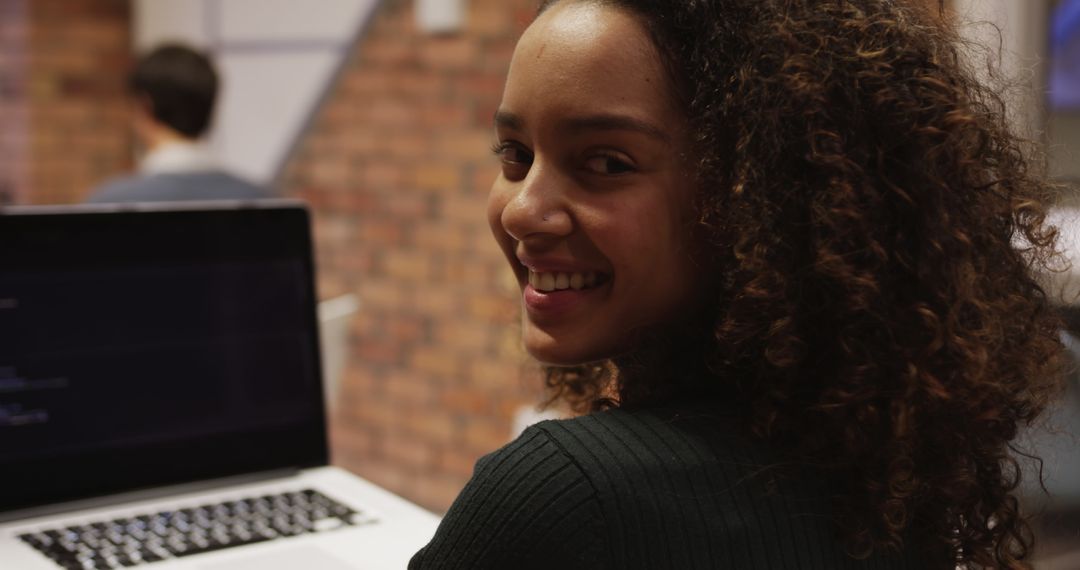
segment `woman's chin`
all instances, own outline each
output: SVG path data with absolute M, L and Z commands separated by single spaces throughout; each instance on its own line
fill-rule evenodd
M 524 343 L 526 351 L 531 356 L 542 364 L 550 366 L 574 366 L 604 360 L 608 358 L 603 354 L 596 354 L 602 351 L 582 350 L 589 348 L 584 346 L 579 342 L 562 341 L 548 337 L 540 339 L 531 339 L 527 337 Z

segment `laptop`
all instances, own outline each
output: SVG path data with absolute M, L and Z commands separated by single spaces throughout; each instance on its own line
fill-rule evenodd
M 5 570 L 117 568 L 232 570 L 295 570 L 400 569 L 434 534 L 438 517 L 350 473 L 328 465 L 326 418 L 321 382 L 309 214 L 300 202 L 277 202 L 0 208 L 0 566 Z

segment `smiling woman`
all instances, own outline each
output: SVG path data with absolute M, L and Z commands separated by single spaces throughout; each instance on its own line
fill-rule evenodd
M 592 414 L 535 425 L 507 447 L 483 458 L 431 543 L 415 556 L 409 568 L 805 568 L 926 569 L 1025 568 L 1031 539 L 1012 492 L 1021 474 L 1009 448 L 1019 425 L 1034 421 L 1057 386 L 1057 324 L 1033 273 L 1053 256 L 1054 230 L 1042 225 L 1050 186 L 1028 167 L 1023 143 L 1008 131 L 1000 98 L 974 80 L 962 63 L 955 35 L 935 15 L 900 0 L 566 0 L 547 2 L 516 48 L 495 124 L 501 173 L 492 185 L 488 222 L 521 286 L 524 345 L 547 369 L 552 394 Z
M 631 14 L 587 5 L 559 7 L 533 24 L 519 41 L 496 122 L 503 173 L 493 185 L 488 212 L 494 234 L 523 286 L 525 347 L 543 362 L 566 365 L 603 359 L 627 351 L 631 335 L 649 326 L 670 320 L 690 307 L 699 284 L 697 267 L 685 253 L 691 240 L 693 183 L 685 158 L 689 140 L 684 120 L 666 90 L 665 69 L 643 28 Z

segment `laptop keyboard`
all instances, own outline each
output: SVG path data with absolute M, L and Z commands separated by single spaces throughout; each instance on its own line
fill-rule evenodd
M 372 516 L 354 510 L 316 491 L 310 490 L 262 496 L 125 518 L 22 534 L 19 538 L 39 551 L 65 569 L 108 569 L 129 567 L 243 545 L 377 522 Z

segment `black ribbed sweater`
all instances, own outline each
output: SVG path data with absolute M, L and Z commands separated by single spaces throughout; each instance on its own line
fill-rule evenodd
M 811 470 L 778 476 L 763 468 L 776 463 L 763 446 L 739 435 L 725 415 L 685 408 L 633 412 L 614 410 L 568 420 L 543 422 L 527 430 L 518 440 L 478 461 L 474 475 L 450 509 L 431 542 L 413 557 L 408 569 L 672 569 L 819 569 L 912 570 L 924 567 L 912 556 L 879 554 L 861 562 L 846 556 L 830 521 L 826 495 Z

